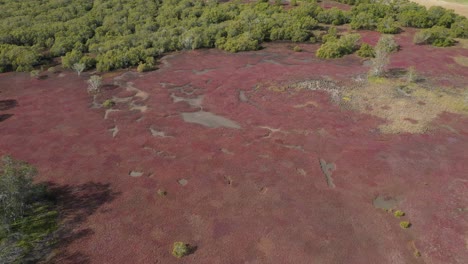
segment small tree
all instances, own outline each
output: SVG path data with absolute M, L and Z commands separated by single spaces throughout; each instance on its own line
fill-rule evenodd
M 372 64 L 369 73 L 370 76 L 378 77 L 382 76 L 385 72 L 386 68 L 389 63 L 390 59 L 389 58 L 389 52 L 386 50 L 382 48 L 376 48 L 375 53 L 375 58 L 371 60 Z
M 102 77 L 101 77 L 97 75 L 92 75 L 88 81 L 88 93 L 93 94 L 95 94 L 99 92 L 100 91 L 100 87 L 102 82 Z
M 406 79 L 407 83 L 412 83 L 416 82 L 418 78 L 417 75 L 416 71 L 414 66 L 412 66 L 408 68 L 406 75 Z
M 378 43 L 376 45 L 376 49 L 382 49 L 389 53 L 396 51 L 398 51 L 399 47 L 399 46 L 395 40 L 394 39 L 393 35 L 382 35 L 379 39 Z
M 74 63 L 72 67 L 73 70 L 77 72 L 78 76 L 80 76 L 82 71 L 84 71 L 84 70 L 86 67 L 87 66 L 83 63 Z

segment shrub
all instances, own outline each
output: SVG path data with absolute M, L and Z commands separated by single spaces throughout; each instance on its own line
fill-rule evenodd
M 405 214 L 403 211 L 399 210 L 398 210 L 394 212 L 394 216 L 398 218 L 404 216 Z
M 377 30 L 382 33 L 387 34 L 396 34 L 400 32 L 399 24 L 390 16 L 387 17 L 383 18 L 379 21 L 379 22 L 377 26 Z
M 298 46 L 294 46 L 293 49 L 293 51 L 298 52 L 302 52 L 302 48 Z
M 192 251 L 192 249 L 190 245 L 183 242 L 175 242 L 173 245 L 172 255 L 178 258 L 180 258 L 189 255 Z
M 340 9 L 334 7 L 330 9 L 324 10 L 317 15 L 317 20 L 321 23 L 337 25 L 341 25 L 346 23 L 350 21 L 346 13 Z
M 151 64 L 145 63 L 140 63 L 137 68 L 137 71 L 140 72 L 145 72 L 153 70 L 154 68 Z
M 357 44 L 360 38 L 360 34 L 349 34 L 335 40 L 329 40 L 325 43 L 321 45 L 321 47 L 317 50 L 316 55 L 317 57 L 326 59 L 343 57 L 345 55 L 353 53 L 357 48 Z
M 407 221 L 401 221 L 400 223 L 400 227 L 404 229 L 406 229 L 410 227 L 411 225 L 411 223 Z
M 458 17 L 455 22 L 451 25 L 450 32 L 452 37 L 464 38 L 468 38 L 468 19 L 463 17 Z
M 444 47 L 450 46 L 454 45 L 455 41 L 450 37 L 450 30 L 444 27 L 439 26 L 435 26 L 429 29 L 425 29 L 415 34 L 413 41 L 414 43 L 419 45 L 428 44 L 432 44 L 433 46 Z
M 92 75 L 88 81 L 88 93 L 93 94 L 99 93 L 101 84 L 102 82 L 102 77 L 101 77 L 97 75 Z
M 85 64 L 83 63 L 75 63 L 74 65 L 73 63 L 72 69 L 77 72 L 77 73 L 80 77 L 82 71 L 86 68 Z
M 66 53 L 65 56 L 62 56 L 62 66 L 65 68 L 72 69 L 74 64 L 79 63 L 81 58 L 82 58 L 82 55 L 81 51 L 76 50 L 72 50 L 72 51 Z
M 376 45 L 376 49 L 382 49 L 389 53 L 393 52 L 398 51 L 399 47 L 399 46 L 394 39 L 395 38 L 391 35 L 382 35 L 379 39 L 378 43 Z
M 383 76 L 386 70 L 386 68 L 390 61 L 389 58 L 389 52 L 385 49 L 378 47 L 376 47 L 375 52 L 375 57 L 370 61 L 372 62 L 370 72 L 369 70 L 369 75 L 373 77 L 378 77 Z
M 85 69 L 91 69 L 95 67 L 96 63 L 96 59 L 89 56 L 82 56 L 79 62 L 80 63 L 85 65 Z
M 222 39 L 218 42 L 217 43 L 217 47 L 224 50 L 231 52 L 247 51 L 252 50 L 256 50 L 260 47 L 259 46 L 258 40 L 252 38 L 250 34 L 248 33 L 244 33 L 240 35 L 232 38 Z
M 322 36 L 322 43 L 325 43 L 329 41 L 336 41 L 338 39 L 337 28 L 333 26 L 329 28 L 328 33 Z
M 111 107 L 115 106 L 115 102 L 113 100 L 109 99 L 108 99 L 106 100 L 102 103 L 102 105 L 103 107 L 108 108 L 113 108 Z
M 375 53 L 374 48 L 370 45 L 366 43 L 364 43 L 364 45 L 363 43 L 358 51 L 357 50 L 357 55 L 361 57 L 367 58 L 371 58 L 375 57 Z
M 376 18 L 371 15 L 371 14 L 363 12 L 362 12 L 352 17 L 350 25 L 352 29 L 366 29 L 370 30 L 375 29 L 375 28 L 377 24 Z

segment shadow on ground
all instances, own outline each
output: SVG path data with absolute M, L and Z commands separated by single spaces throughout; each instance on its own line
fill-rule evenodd
M 74 186 L 70 185 L 61 186 L 56 184 L 48 183 L 51 193 L 56 197 L 60 215 L 60 226 L 56 235 L 57 243 L 49 250 L 50 254 L 48 259 L 43 263 L 78 263 L 82 264 L 91 262 L 89 257 L 79 252 L 71 252 L 67 251 L 67 246 L 73 242 L 88 237 L 95 232 L 90 228 L 80 228 L 81 224 L 86 221 L 88 217 L 92 215 L 103 205 L 112 201 L 119 193 L 115 192 L 111 189 L 110 184 L 106 184 L 90 182 L 83 184 Z
M 0 111 L 3 111 L 11 109 L 17 106 L 18 106 L 18 104 L 16 100 L 8 99 L 10 100 L 0 100 Z

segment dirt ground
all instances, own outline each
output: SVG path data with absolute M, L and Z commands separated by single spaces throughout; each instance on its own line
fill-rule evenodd
M 455 11 L 455 13 L 468 17 L 468 2 L 462 3 L 464 2 L 454 2 L 439 0 L 412 0 L 412 1 L 425 6 L 427 7 L 436 6 L 441 6 L 447 9 L 451 9 Z
M 429 120 L 425 133 L 387 133 L 380 128 L 390 121 L 371 109 L 347 107 L 341 96 L 334 102 L 330 89 L 343 84 L 352 84 L 354 93 L 360 89 L 360 80 L 368 70 L 366 62 L 354 55 L 334 60 L 320 60 L 313 55 L 319 45 L 302 43 L 303 52 L 293 52 L 289 43 L 268 44 L 260 51 L 231 54 L 216 50 L 203 50 L 180 52 L 162 57 L 159 70 L 142 74 L 130 70 L 105 74 L 102 92 L 95 100 L 86 92 L 88 73 L 78 76 L 72 72 L 48 73 L 45 79 L 33 79 L 28 74 L 8 73 L 0 74 L 0 156 L 7 153 L 36 165 L 40 172 L 39 179 L 64 190 L 62 202 L 70 213 L 65 222 L 70 231 L 48 261 L 54 263 L 296 263 L 392 263 L 468 263 L 468 185 L 466 158 L 468 146 L 468 119 L 464 112 L 441 111 Z M 412 45 L 413 30 L 408 31 L 395 37 L 403 49 L 391 57 L 390 69 L 406 69 L 412 65 L 425 80 L 423 84 L 447 91 L 456 91 L 467 87 L 468 69 L 456 63 L 454 58 L 468 55 L 461 46 L 446 48 Z M 178 260 L 170 254 L 175 241 L 183 241 L 197 247 L 193 254 Z M 294 83 L 318 81 L 318 89 L 293 89 Z M 364 41 L 374 45 L 380 34 L 373 32 L 362 32 Z M 108 98 L 117 102 L 113 109 L 104 109 L 99 105 Z M 404 210 L 405 216 L 397 219 L 389 210 Z M 400 221 L 411 221 L 411 228 L 401 229 Z

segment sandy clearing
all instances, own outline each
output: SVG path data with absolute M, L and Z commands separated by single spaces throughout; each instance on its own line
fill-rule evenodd
M 412 0 L 412 1 L 425 6 L 427 7 L 436 6 L 441 6 L 448 9 L 452 9 L 458 14 L 468 17 L 468 5 L 459 3 L 455 3 L 439 0 Z

